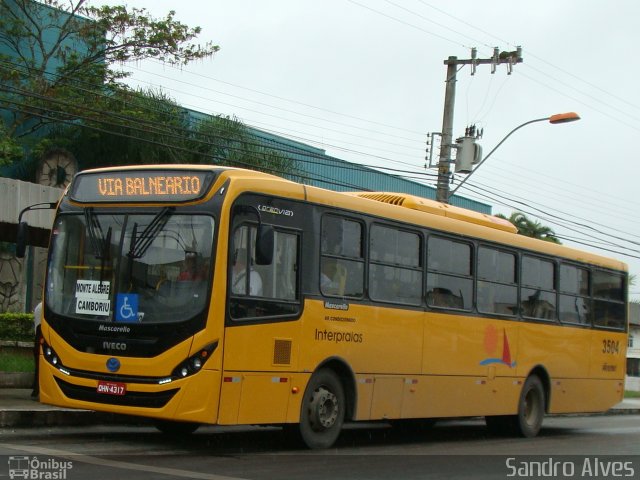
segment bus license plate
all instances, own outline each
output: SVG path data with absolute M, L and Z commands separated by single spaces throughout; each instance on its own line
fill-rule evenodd
M 116 395 L 120 396 L 125 395 L 126 391 L 126 384 L 118 382 L 99 381 L 97 387 L 97 393 L 112 395 Z

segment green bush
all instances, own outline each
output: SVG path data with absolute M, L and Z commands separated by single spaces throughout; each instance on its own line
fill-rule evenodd
M 0 340 L 19 341 L 33 341 L 34 337 L 34 331 L 33 314 L 29 313 L 0 313 Z

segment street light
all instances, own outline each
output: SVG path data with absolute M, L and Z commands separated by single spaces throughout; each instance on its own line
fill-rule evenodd
M 448 194 L 447 200 L 455 194 L 455 193 L 469 178 L 499 147 L 515 132 L 521 128 L 530 124 L 538 122 L 547 121 L 551 124 L 556 124 L 567 123 L 579 120 L 580 118 L 578 114 L 574 112 L 567 112 L 565 113 L 555 114 L 548 117 L 541 118 L 528 121 L 518 126 L 511 131 L 489 152 L 463 180 L 463 181 L 458 184 L 455 189 Z

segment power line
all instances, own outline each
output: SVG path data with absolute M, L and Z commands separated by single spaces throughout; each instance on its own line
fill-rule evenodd
M 285 112 L 337 125 L 382 135 L 412 142 L 423 143 L 423 141 L 383 132 L 372 130 L 369 128 L 361 127 L 304 113 L 289 109 L 246 98 L 236 95 L 218 91 L 201 85 L 197 85 L 184 81 L 162 75 L 154 72 L 153 76 L 170 80 L 174 82 L 198 88 L 202 90 L 227 96 Z M 218 103 L 236 108 L 244 109 L 253 112 L 284 119 L 272 114 L 267 114 L 258 110 L 218 101 Z M 180 92 L 196 98 L 205 98 L 192 93 Z M 135 69 L 146 73 L 152 73 L 138 68 Z M 394 145 L 403 146 L 390 142 L 381 142 Z
M 298 150 L 282 142 L 272 138 L 268 138 L 261 134 L 257 132 L 252 132 L 252 136 L 256 137 L 263 140 L 269 144 L 269 148 L 285 153 L 312 156 L 311 153 L 304 149 Z M 61 85 L 76 89 L 83 94 L 93 95 L 110 100 L 114 99 L 106 94 L 100 89 L 96 90 L 95 85 L 84 83 L 90 88 L 84 88 L 76 84 L 75 80 L 74 83 L 62 82 Z M 408 165 L 415 168 L 415 165 L 382 156 L 328 144 L 325 141 L 324 144 L 337 149 L 354 154 L 362 155 L 373 158 L 377 158 L 388 162 Z M 151 111 L 166 115 L 167 112 L 158 108 L 153 108 L 147 103 L 141 103 L 136 100 L 143 100 L 134 95 L 133 99 L 136 101 L 136 108 L 147 109 Z M 371 168 L 393 170 L 391 168 L 365 164 L 364 167 Z M 15 68 L 23 68 L 20 64 L 12 64 L 9 62 L 0 62 L 0 67 L 5 63 L 10 65 Z M 158 130 L 157 124 L 146 122 L 147 128 Z M 195 132 L 182 128 L 181 132 L 191 135 Z M 110 115 L 114 115 L 110 112 L 95 112 Z M 258 143 L 252 143 L 256 146 L 264 146 L 264 144 Z M 183 107 L 171 104 L 182 111 Z M 327 158 L 324 156 L 312 155 L 322 159 Z M 175 133 L 175 127 L 171 128 L 171 134 Z M 278 147 L 273 144 L 285 145 L 283 147 Z M 26 75 L 32 75 L 31 73 L 22 71 Z M 56 74 L 50 74 L 50 76 L 55 78 Z M 136 120 L 144 124 L 141 119 Z M 307 139 L 301 138 L 301 140 L 310 141 Z M 133 121 L 129 117 L 127 121 Z M 196 120 L 196 124 L 202 121 Z M 40 99 L 46 100 L 45 96 Z M 23 94 L 27 92 L 22 91 Z M 70 105 L 77 107 L 77 105 Z
M 476 182 L 483 179 L 491 183 L 500 182 L 504 189 L 511 185 L 521 194 L 530 193 L 536 198 L 543 197 L 550 200 L 556 197 L 565 207 L 569 204 L 577 204 L 581 208 L 588 208 L 592 219 L 594 213 L 599 212 L 606 216 L 607 221 L 616 218 L 623 220 L 626 225 L 632 225 L 640 220 L 638 213 L 628 208 L 620 208 L 620 202 L 628 202 L 620 198 L 618 203 L 615 197 L 597 191 L 592 188 L 587 188 L 566 182 L 558 178 L 548 176 L 520 166 L 516 169 L 506 162 L 501 162 L 504 164 L 499 167 L 493 164 L 481 170 L 475 178 Z M 539 181 L 531 181 L 533 176 L 540 177 Z M 578 191 L 572 190 L 571 186 L 578 187 Z
M 530 194 L 535 198 L 542 197 L 546 200 L 552 200 L 556 199 L 564 206 L 573 205 L 582 208 L 588 208 L 590 214 L 599 213 L 606 216 L 608 220 L 616 218 L 624 221 L 627 225 L 631 225 L 640 219 L 639 215 L 629 209 L 620 208 L 620 203 L 604 200 L 596 200 L 598 193 L 597 191 L 585 189 L 584 193 L 570 191 L 563 188 L 559 183 L 557 187 L 547 184 L 545 179 L 538 183 L 530 181 L 521 172 L 517 174 L 507 171 L 502 171 L 493 166 L 478 173 L 473 183 L 483 180 L 487 183 L 500 184 L 504 189 L 512 191 L 516 190 L 519 195 Z
M 500 195 L 496 195 L 486 192 L 476 192 L 476 195 L 498 204 L 511 208 L 512 210 L 519 211 L 533 217 L 539 217 L 539 215 L 519 206 L 514 206 L 513 204 L 509 203 L 510 199 L 506 199 Z M 609 244 L 623 249 L 624 250 L 615 250 L 601 247 L 588 242 L 576 242 L 593 248 L 600 249 L 626 256 L 632 258 L 636 258 L 640 259 L 640 255 L 635 255 L 635 253 L 640 253 L 640 250 L 637 250 L 630 248 L 613 244 L 610 241 Z M 565 228 L 572 231 L 580 233 L 578 229 L 564 225 L 561 225 Z M 546 218 L 545 220 L 550 223 L 557 224 L 558 222 L 553 219 Z
M 304 154 L 309 156 L 313 155 L 308 150 L 300 149 L 296 149 L 276 139 L 266 137 L 256 132 L 252 135 L 263 140 L 271 145 L 270 148 L 286 153 L 297 154 Z M 113 98 L 99 90 L 93 90 L 81 88 L 75 85 L 64 83 L 62 84 L 73 88 L 77 88 L 80 92 L 98 96 L 109 100 L 113 100 Z M 349 149 L 343 149 L 343 150 L 381 159 L 392 162 L 403 163 L 384 157 Z M 138 104 L 137 107 L 147 109 L 154 112 L 162 114 L 168 113 L 157 108 L 151 109 L 148 104 Z M 149 128 L 160 131 L 157 123 L 145 122 L 141 119 L 137 119 L 136 121 L 143 123 Z M 184 133 L 192 134 L 195 132 L 183 128 L 180 130 Z M 114 115 L 113 113 L 104 111 L 99 112 L 94 109 L 95 113 L 103 113 L 109 115 Z M 41 96 L 40 99 L 45 100 L 50 100 L 56 102 L 56 100 L 52 100 L 48 97 Z M 67 102 L 66 106 L 81 107 L 78 105 L 74 105 Z M 286 148 L 273 146 L 273 144 L 285 145 Z M 264 146 L 264 144 L 258 143 L 252 143 L 256 146 Z M 29 93 L 23 90 L 16 93 L 25 94 Z M 175 133 L 175 126 L 169 133 Z M 200 123 L 204 120 L 196 120 L 196 123 Z M 177 106 L 175 108 L 183 109 L 183 107 Z M 129 118 L 127 120 L 131 121 L 133 119 Z M 368 167 L 375 167 L 373 166 L 365 165 Z M 90 85 L 94 88 L 96 86 Z M 83 104 L 82 108 L 85 108 Z M 57 102 L 60 103 L 59 99 Z
M 544 215 L 548 218 L 552 218 L 563 221 L 576 226 L 590 231 L 590 235 L 594 233 L 607 235 L 618 240 L 640 246 L 640 242 L 601 231 L 592 225 L 604 227 L 634 237 L 635 235 L 595 222 L 595 221 L 575 216 L 571 219 L 563 217 L 563 215 L 572 215 L 558 209 L 540 204 L 537 207 L 518 196 L 511 195 L 510 200 L 528 208 L 536 210 L 538 212 L 537 216 Z M 485 188 L 479 187 L 476 181 L 475 187 L 483 191 L 492 193 L 499 192 L 504 195 L 508 195 L 503 191 L 489 187 L 485 185 Z M 590 222 L 589 224 L 576 221 L 576 218 L 585 222 Z M 558 213 L 550 213 L 551 210 Z
M 588 86 L 617 100 L 625 106 L 634 108 L 640 111 L 640 106 L 630 102 L 628 98 L 621 97 L 587 80 L 583 77 L 574 74 L 546 60 L 527 49 L 527 56 L 539 61 Z M 486 31 L 474 24 L 466 21 L 439 8 L 422 0 L 417 0 L 422 4 L 440 13 L 482 33 L 483 34 L 496 40 L 500 43 L 516 47 L 513 43 L 497 36 L 493 33 Z M 527 66 L 558 82 L 563 84 L 573 90 L 579 91 L 573 85 L 569 85 L 557 79 L 546 73 L 534 68 L 528 62 Z M 485 45 L 488 49 L 492 47 L 483 42 L 468 36 L 465 34 L 464 36 Z M 600 103 L 605 103 L 606 106 L 611 107 L 610 105 L 603 102 L 588 94 L 581 92 L 585 95 L 590 97 Z M 455 30 L 439 23 L 437 24 L 455 33 L 460 33 Z M 414 14 L 422 18 L 420 14 Z
M 21 111 L 36 116 L 77 126 L 67 118 L 63 119 L 35 112 L 33 108 L 48 111 L 54 114 L 72 117 L 113 126 L 129 128 L 146 133 L 155 133 L 171 138 L 179 139 L 184 137 L 176 133 L 175 126 L 164 129 L 153 122 L 140 121 L 140 119 L 127 117 L 109 112 L 83 106 L 83 111 L 87 111 L 117 120 L 125 121 L 129 123 L 115 123 L 78 114 L 70 114 L 65 111 L 48 109 L 44 107 L 36 107 L 18 102 L 7 100 L 8 102 L 23 108 Z M 286 149 L 279 147 L 268 147 L 261 143 L 244 142 L 243 143 L 262 147 L 266 147 L 276 151 L 293 154 L 319 158 L 323 160 L 322 162 L 314 162 L 310 160 L 296 159 L 301 163 L 313 164 L 313 163 L 326 165 L 326 160 L 344 162 L 330 157 L 322 156 L 304 150 Z M 18 89 L 0 88 L 2 90 L 41 100 L 47 100 L 65 106 L 78 108 L 80 105 L 53 99 L 31 92 Z M 316 177 L 304 177 L 343 187 L 370 190 L 360 185 L 348 184 L 331 181 L 331 177 L 316 175 Z M 370 166 L 349 164 L 353 166 L 342 165 L 332 165 L 338 168 L 355 170 L 365 173 L 371 173 L 364 169 Z M 151 141 L 156 144 L 195 154 L 202 153 L 174 146 Z M 407 171 L 385 167 L 373 167 L 390 171 L 405 172 Z M 242 149 L 228 145 L 224 145 L 225 149 L 243 151 Z M 220 146 L 209 142 L 198 141 L 207 146 Z M 218 139 L 233 140 L 233 138 L 217 135 Z M 127 136 L 139 140 L 146 140 L 139 137 Z M 213 157 L 220 161 L 221 157 Z M 303 176 L 296 172 L 296 176 Z M 28 110 L 24 107 L 32 107 Z M 109 132 L 103 129 L 99 131 Z M 249 163 L 244 165 L 251 166 Z
M 96 131 L 139 141 L 184 152 L 206 157 L 225 162 L 226 158 L 211 154 L 157 141 L 142 137 L 138 137 L 113 130 L 109 130 L 91 125 L 74 123 L 75 120 L 63 119 L 42 113 L 36 112 L 29 110 L 22 110 L 34 116 L 82 128 Z M 272 172 L 287 176 L 287 175 L 306 180 L 320 181 L 331 185 L 359 190 L 371 191 L 365 187 L 353 184 L 338 182 L 331 178 L 316 174 L 312 176 L 308 175 L 304 175 L 297 172 L 292 173 L 275 169 L 271 169 Z M 103 125 L 130 128 L 134 130 L 143 131 L 132 126 L 113 124 L 102 120 L 97 122 Z M 14 105 L 19 109 L 21 107 L 34 107 L 18 102 L 6 100 L 6 103 Z M 253 169 L 256 165 L 240 161 L 235 161 L 236 164 Z M 77 118 L 92 121 L 97 121 L 91 118 L 85 118 L 76 115 Z M 66 113 L 52 110 L 49 113 Z M 253 157 L 248 156 L 248 158 L 257 158 Z
M 622 98 L 609 92 L 604 89 L 544 60 L 537 56 L 530 54 L 535 58 L 585 84 L 618 100 L 625 106 L 632 106 L 633 108 L 640 109 L 640 107 L 629 102 L 627 98 Z M 576 89 L 573 85 L 569 85 L 554 77 L 549 74 L 529 65 L 529 68 L 536 70 L 551 79 L 572 90 L 590 98 L 595 101 L 636 120 L 640 120 L 638 118 L 625 112 L 620 109 L 600 100 L 596 97 Z M 437 25 L 459 35 L 485 45 L 487 48 L 491 48 L 486 43 L 479 41 L 448 26 L 435 21 L 421 14 L 398 5 L 388 0 L 385 1 L 421 19 Z M 500 41 L 511 46 L 513 44 L 492 34 L 445 11 L 423 1 L 424 0 L 418 0 L 424 5 L 441 13 L 482 33 Z M 537 80 L 527 77 L 531 80 L 566 97 L 573 99 L 606 116 L 620 122 L 620 120 L 602 111 L 552 87 Z M 407 23 L 378 11 L 360 4 L 358 5 L 411 27 L 433 35 L 433 33 L 420 28 L 412 24 Z M 446 37 L 439 37 L 452 42 L 454 41 Z M 626 124 L 632 128 L 639 129 L 630 125 Z M 351 0 L 351 3 L 357 3 Z
M 328 113 L 369 123 L 419 135 L 423 135 L 425 133 L 385 123 L 375 121 L 361 117 L 352 115 L 303 102 L 276 95 L 230 82 L 221 80 L 217 78 L 210 76 L 184 70 L 183 68 L 171 65 L 165 65 L 160 62 L 151 59 L 149 63 L 153 63 L 174 69 L 180 72 L 195 76 L 206 80 L 224 84 L 230 86 L 280 100 Z M 131 65 L 128 67 L 143 71 L 137 67 Z M 156 73 L 146 72 L 154 75 Z M 193 86 L 198 84 L 189 84 Z
M 436 37 L 459 46 L 462 45 L 456 41 L 444 36 L 430 31 L 410 23 L 402 20 L 370 7 L 362 4 L 353 0 L 346 0 L 349 2 L 360 7 L 368 10 L 373 12 L 377 14 L 388 18 L 394 21 L 410 27 L 432 36 Z
M 439 23 L 432 19 L 422 15 L 416 12 L 396 3 L 389 0 L 383 0 L 387 3 L 394 6 L 399 9 L 403 10 L 428 22 L 445 29 L 453 32 L 462 37 L 464 37 L 470 40 L 475 41 L 474 39 L 461 32 L 459 32 Z M 386 15 L 376 11 L 376 12 L 386 16 Z M 394 19 L 398 21 L 400 20 Z M 434 33 L 430 32 L 432 34 Z
M 325 142 L 321 142 L 326 146 L 347 152 L 372 158 L 377 158 L 388 162 L 411 165 L 410 164 L 379 155 L 375 155 L 367 152 L 363 152 L 353 149 L 344 148 L 337 145 L 332 145 Z M 110 98 L 101 91 L 78 87 L 76 84 L 70 84 L 64 81 L 63 84 L 90 94 L 100 96 L 104 98 Z M 278 141 L 271 138 L 266 138 L 255 132 L 255 136 L 264 140 L 270 143 L 276 142 Z M 22 65 L 13 63 L 12 66 L 18 68 L 24 68 Z M 313 141 L 305 138 L 300 138 L 301 140 L 311 142 Z M 150 108 L 149 105 L 138 105 L 144 108 Z M 28 75 L 33 75 L 31 72 L 22 72 Z M 95 85 L 87 84 L 91 88 L 95 88 Z M 49 74 L 50 77 L 55 77 L 57 74 Z M 254 129 L 250 124 L 246 125 Z M 0 64 L 6 63 L 8 62 L 0 62 Z M 377 168 L 377 166 L 369 166 L 372 167 Z M 155 111 L 159 111 L 156 108 Z M 196 120 L 198 123 L 200 120 Z M 367 138 L 366 136 L 361 138 Z M 411 166 L 415 166 L 412 163 Z

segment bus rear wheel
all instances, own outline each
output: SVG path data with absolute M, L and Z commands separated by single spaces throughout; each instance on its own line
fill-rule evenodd
M 518 412 L 516 415 L 498 416 L 488 416 L 485 418 L 488 429 L 493 433 L 499 435 L 515 435 L 530 438 L 536 436 L 540 431 L 545 413 L 545 392 L 541 381 L 538 376 L 532 375 L 526 380 L 521 392 L 518 405 Z
M 340 434 L 344 422 L 346 402 L 343 386 L 336 373 L 328 369 L 321 369 L 312 376 L 306 389 L 302 404 L 299 429 L 303 442 L 311 449 L 329 448 L 334 444 Z
M 519 403 L 518 414 L 515 420 L 516 433 L 520 436 L 529 438 L 537 435 L 540 431 L 545 413 L 545 393 L 543 385 L 538 376 L 532 375 L 526 381 L 521 392 Z

